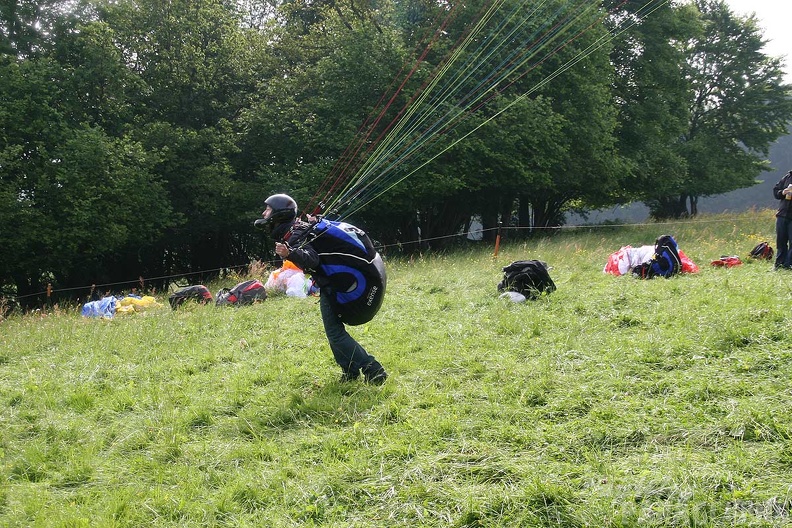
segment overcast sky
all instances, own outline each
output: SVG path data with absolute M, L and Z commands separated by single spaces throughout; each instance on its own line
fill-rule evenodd
M 735 13 L 742 15 L 756 14 L 763 32 L 765 40 L 769 41 L 764 51 L 766 54 L 777 57 L 784 57 L 786 77 L 786 82 L 792 82 L 792 68 L 790 56 L 792 52 L 792 0 L 725 0 Z

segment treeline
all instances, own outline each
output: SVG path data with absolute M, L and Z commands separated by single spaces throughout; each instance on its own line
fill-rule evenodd
M 314 196 L 368 119 L 412 65 L 419 64 L 381 121 L 388 124 L 422 87 L 491 3 L 477 0 L 457 5 L 429 0 L 358 1 L 350 0 L 9 0 L 0 7 L 0 286 L 4 295 L 32 305 L 49 283 L 57 292 L 86 294 L 77 287 L 147 278 L 160 287 L 179 274 L 205 281 L 220 270 L 268 257 L 269 244 L 250 228 L 268 194 L 287 191 L 304 204 Z M 573 37 L 553 45 L 553 53 L 539 56 L 468 118 L 463 127 L 436 137 L 455 146 L 425 164 L 378 200 L 356 212 L 354 219 L 383 244 L 428 239 L 458 232 L 475 214 L 490 228 L 501 220 L 529 228 L 561 225 L 566 213 L 634 201 L 644 201 L 658 219 L 696 214 L 696 199 L 750 186 L 761 173 L 769 146 L 786 131 L 792 108 L 778 59 L 765 55 L 757 20 L 738 17 L 721 1 L 672 2 L 653 0 L 585 2 Z M 530 0 L 504 0 L 499 9 L 523 12 L 540 4 Z M 560 14 L 572 4 L 569 0 L 547 0 Z M 537 20 L 533 29 L 540 36 L 540 25 L 556 21 Z

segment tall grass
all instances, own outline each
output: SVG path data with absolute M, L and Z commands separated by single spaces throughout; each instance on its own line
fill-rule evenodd
M 175 312 L 166 307 L 106 320 L 82 319 L 75 310 L 16 316 L 0 322 L 0 525 L 5 526 L 696 526 L 783 526 L 790 525 L 792 457 L 791 273 L 772 271 L 772 264 L 744 258 L 757 241 L 774 240 L 772 211 L 710 216 L 673 224 L 572 229 L 526 242 L 505 240 L 496 259 L 490 246 L 388 262 L 390 290 L 375 321 L 349 330 L 386 366 L 391 376 L 383 387 L 341 383 L 322 331 L 316 300 L 273 297 L 258 305 L 236 309 L 189 305 Z M 700 268 L 700 273 L 647 281 L 602 274 L 608 255 L 626 244 L 647 244 L 670 232 Z M 557 291 L 534 302 L 515 304 L 498 298 L 496 287 L 506 263 L 531 257 L 549 262 Z M 727 269 L 710 267 L 709 262 L 725 254 L 743 256 L 744 266 Z

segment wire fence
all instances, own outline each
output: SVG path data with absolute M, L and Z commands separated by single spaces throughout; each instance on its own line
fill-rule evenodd
M 542 231 L 565 231 L 607 229 L 614 228 L 672 226 L 686 223 L 690 220 L 680 220 L 678 221 L 634 223 L 624 224 L 620 223 L 608 224 L 578 225 L 567 225 L 551 227 L 523 226 L 502 226 L 490 228 L 472 229 L 454 234 L 425 238 L 421 238 L 411 241 L 380 245 L 376 246 L 379 251 L 384 251 L 389 248 L 401 248 L 412 245 L 422 245 L 440 240 L 463 237 L 472 240 L 483 238 L 485 233 L 497 232 Z M 109 283 L 63 288 L 52 288 L 50 284 L 45 290 L 35 293 L 23 295 L 4 294 L 0 293 L 0 299 L 17 303 L 21 300 L 34 297 L 45 297 L 50 300 L 54 294 L 78 291 L 88 291 L 89 297 L 96 291 L 104 291 L 108 289 L 134 285 L 133 289 L 139 287 L 140 291 L 145 291 L 145 284 L 160 281 L 174 281 L 200 275 L 209 275 L 226 273 L 249 268 L 250 263 L 240 265 L 190 272 L 186 272 L 145 278 L 140 276 L 136 279 Z M 696 223 L 724 223 L 733 222 L 735 218 L 725 217 L 719 217 L 711 219 L 696 219 Z M 272 260 L 261 263 L 269 265 L 276 265 L 281 260 Z

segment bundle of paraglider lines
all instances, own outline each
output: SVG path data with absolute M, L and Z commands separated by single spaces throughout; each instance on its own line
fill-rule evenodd
M 421 169 L 474 132 L 550 82 L 666 4 L 670 0 L 648 0 L 633 12 L 623 10 L 627 0 L 606 11 L 599 0 L 574 0 L 559 2 L 544 0 L 493 0 L 480 11 L 468 28 L 415 92 L 408 97 L 402 92 L 424 62 L 431 49 L 446 35 L 446 29 L 456 16 L 459 4 L 449 5 L 432 35 L 417 47 L 412 64 L 404 67 L 322 183 L 304 210 L 332 216 L 340 220 L 360 210 Z M 606 27 L 590 44 L 578 50 L 565 62 L 484 118 L 477 121 L 448 141 L 439 140 L 524 77 L 596 27 Z M 391 108 L 401 94 L 406 102 L 396 112 Z

